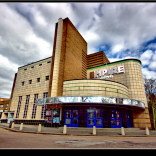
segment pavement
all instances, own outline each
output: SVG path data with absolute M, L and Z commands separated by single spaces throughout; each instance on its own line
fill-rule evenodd
M 60 135 L 77 136 L 97 136 L 122 137 L 156 137 L 156 131 L 154 130 L 149 130 L 150 135 L 146 135 L 146 134 L 145 130 L 141 130 L 140 128 L 124 128 L 125 132 L 125 135 L 121 135 L 121 129 L 119 128 L 97 128 L 96 131 L 96 135 L 93 135 L 93 129 L 91 128 L 80 128 L 82 127 L 75 128 L 67 127 L 67 133 L 65 134 L 63 134 L 63 128 L 65 127 L 47 127 L 41 126 L 41 132 L 38 132 L 38 125 L 23 125 L 23 129 L 21 131 L 20 128 L 20 124 L 14 124 L 14 128 L 9 128 L 9 123 L 0 123 L 0 128 L 15 132 L 24 133 L 40 134 L 55 135 Z

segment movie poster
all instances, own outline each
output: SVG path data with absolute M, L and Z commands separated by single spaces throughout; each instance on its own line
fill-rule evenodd
M 53 119 L 53 123 L 59 123 L 59 117 L 54 117 Z

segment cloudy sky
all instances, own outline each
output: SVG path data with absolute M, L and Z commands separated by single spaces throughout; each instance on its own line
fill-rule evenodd
M 36 61 L 52 56 L 52 52 L 54 35 L 55 25 L 60 17 L 64 19 L 64 18 L 68 17 L 72 22 L 87 42 L 88 44 L 88 54 L 89 54 L 103 50 L 111 62 L 127 58 L 136 58 L 142 60 L 142 73 L 148 78 L 156 78 L 156 3 L 0 3 L 0 97 L 4 97 L 8 98 L 10 97 L 14 76 L 14 74 L 18 71 L 18 67 L 25 65 L 28 63 Z

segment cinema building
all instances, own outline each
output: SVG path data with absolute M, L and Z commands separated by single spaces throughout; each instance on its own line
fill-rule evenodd
M 87 43 L 68 18 L 62 19 L 60 17 L 55 26 L 55 31 L 52 57 L 49 57 L 18 68 L 17 74 L 15 74 L 13 95 L 11 104 L 10 111 L 15 113 L 13 118 L 15 123 L 34 124 L 44 123 L 45 118 L 53 126 L 55 122 L 60 126 L 67 125 L 67 127 L 85 127 L 90 128 L 94 126 L 98 128 L 118 128 L 123 127 L 127 128 L 134 127 L 151 127 L 148 109 L 141 67 L 141 61 L 137 59 L 125 59 L 111 63 L 103 51 L 102 51 L 87 55 Z

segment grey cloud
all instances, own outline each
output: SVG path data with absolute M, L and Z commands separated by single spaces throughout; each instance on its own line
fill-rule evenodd
M 12 81 L 14 77 L 15 72 L 12 70 L 8 68 L 3 69 L 5 68 L 0 68 L 0 73 L 1 71 L 0 78 L 10 81 Z
M 49 26 L 52 25 L 52 15 L 51 18 L 48 20 L 46 20 L 51 14 L 51 12 L 45 12 L 48 10 L 47 7 L 43 7 L 41 4 L 35 3 L 28 4 L 18 3 L 9 3 L 8 6 L 10 7 L 25 19 L 26 19 L 29 24 L 31 25 L 31 27 L 36 35 L 37 36 L 44 39 L 45 40 L 50 43 L 51 43 L 53 39 L 53 35 L 52 35 L 54 32 L 54 26 Z M 35 12 L 37 12 L 41 13 L 41 16 L 42 14 L 44 18 L 47 22 L 47 24 L 48 25 L 44 26 L 37 22 L 37 17 L 35 17 Z
M 7 3 L 8 6 L 22 16 L 24 17 L 22 18 L 25 18 L 30 24 L 31 25 L 33 26 L 34 22 L 34 16 L 31 8 L 34 6 L 32 4 L 20 3 Z
M 27 62 L 39 59 L 40 57 L 38 52 L 38 48 L 34 41 L 33 43 L 26 40 L 25 36 L 29 35 L 30 34 L 30 30 L 27 29 L 30 29 L 29 24 L 26 22 L 17 14 L 11 15 L 16 19 L 18 20 L 14 21 L 8 19 L 10 18 L 6 15 L 6 17 L 4 16 L 5 12 L 2 11 L 1 13 L 0 20 L 3 21 L 0 25 L 0 37 L 2 41 L 1 43 L 0 41 L 0 51 L 2 55 L 8 58 L 9 58 L 9 60 L 16 63 L 17 64 L 19 64 L 19 66 L 24 64 Z M 7 8 L 2 8 L 9 14 L 7 15 L 11 14 L 9 10 L 6 6 L 2 6 Z
M 0 97 L 4 97 L 7 96 L 7 98 L 10 98 L 11 93 L 12 85 L 11 83 L 7 82 L 0 81 L 0 87 L 1 85 L 0 93 Z

